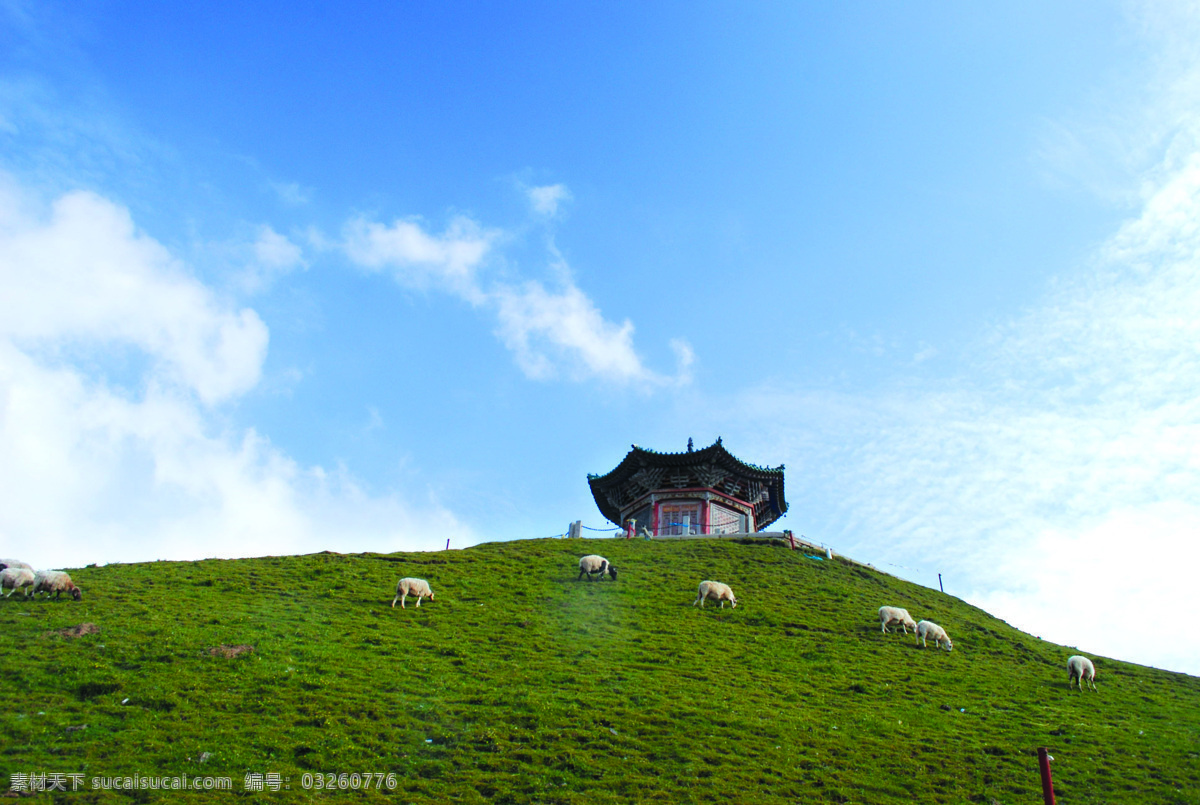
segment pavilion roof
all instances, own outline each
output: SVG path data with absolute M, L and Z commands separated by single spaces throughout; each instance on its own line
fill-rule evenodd
M 713 482 L 700 482 L 700 486 L 715 488 L 742 499 L 747 496 L 730 493 L 738 489 L 761 485 L 766 493 L 762 501 L 754 502 L 757 525 L 760 530 L 783 515 L 788 508 L 784 497 L 784 466 L 770 468 L 747 463 L 728 453 L 719 437 L 712 445 L 698 450 L 676 453 L 664 453 L 646 449 L 635 444 L 618 466 L 605 475 L 588 474 L 588 482 L 601 513 L 612 522 L 621 524 L 621 508 L 624 503 L 652 491 L 671 489 L 672 484 L 666 482 L 666 472 L 678 477 L 682 474 L 713 478 Z

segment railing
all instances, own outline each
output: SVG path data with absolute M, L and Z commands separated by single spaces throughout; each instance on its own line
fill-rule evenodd
M 724 539 L 778 541 L 787 544 L 791 549 L 823 555 L 827 558 L 833 558 L 832 549 L 825 545 L 811 542 L 803 537 L 797 537 L 789 530 L 774 532 L 750 532 L 704 529 L 700 526 L 689 523 L 662 523 L 657 533 L 644 526 L 634 532 L 616 527 L 598 528 L 583 526 L 581 521 L 575 521 L 570 524 L 566 534 L 555 535 L 561 537 L 578 538 L 583 536 L 582 530 L 597 532 L 615 532 L 614 537 L 629 539 L 637 538 L 651 540 Z M 663 528 L 674 529 L 687 529 L 687 533 L 662 533 Z M 873 569 L 871 565 L 853 560 L 847 560 Z
M 684 522 L 680 523 L 660 523 L 659 527 L 656 532 L 652 531 L 652 536 L 697 536 L 718 535 L 730 533 L 744 533 L 737 529 L 730 530 L 727 526 L 710 527 L 706 528 L 694 523 Z
M 832 558 L 832 551 L 829 546 L 813 543 L 801 537 L 796 537 L 791 531 L 771 532 L 723 532 L 687 534 L 652 534 L 649 529 L 644 529 L 637 536 L 645 539 L 664 540 L 707 539 L 726 539 L 776 541 L 783 542 L 794 550 L 800 550 Z
M 698 527 L 687 533 L 652 533 L 649 529 L 645 529 L 634 536 L 649 539 L 719 539 L 742 538 L 785 539 L 784 533 L 779 532 L 709 531 L 703 532 Z

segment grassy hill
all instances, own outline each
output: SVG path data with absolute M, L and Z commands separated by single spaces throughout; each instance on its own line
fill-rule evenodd
M 952 597 L 841 561 L 818 561 L 782 547 L 712 541 L 658 542 L 609 540 L 492 543 L 461 551 L 412 554 L 319 555 L 118 565 L 72 571 L 84 601 L 0 599 L 6 649 L 0 657 L 0 791 L 20 773 L 82 773 L 84 789 L 37 800 L 70 802 L 189 801 L 539 802 L 556 803 L 700 802 L 1040 803 L 1036 747 L 1050 748 L 1059 803 L 1200 803 L 1200 679 L 1097 657 L 1097 694 L 1067 690 L 1065 661 L 1073 650 L 1038 640 Z M 911 636 L 880 634 L 875 611 L 886 602 L 943 624 L 956 642 L 953 653 L 916 647 Z M 92 790 L 93 776 L 231 776 L 232 793 Z M 389 608 L 396 580 L 405 574 L 429 579 L 437 598 L 416 609 Z M 707 577 L 730 582 L 740 599 L 737 609 L 692 608 L 697 583 Z M 618 582 L 576 582 L 576 558 L 591 551 L 606 554 L 620 570 Z M 343 774 L 395 774 L 394 781 L 372 777 L 367 791 L 317 791 L 318 782 L 354 786 Z M 277 774 L 290 790 L 244 792 L 246 773 Z M 53 631 L 88 621 L 100 632 L 69 638 Z M 235 657 L 209 651 L 221 646 L 254 646 Z

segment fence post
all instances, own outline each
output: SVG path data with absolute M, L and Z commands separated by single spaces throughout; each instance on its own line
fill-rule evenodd
M 783 533 L 785 533 L 787 539 L 792 550 L 796 550 L 796 544 L 793 532 L 791 530 L 787 530 Z
M 1055 800 L 1050 768 L 1050 761 L 1052 758 L 1048 753 L 1046 748 L 1043 747 L 1038 749 L 1039 770 L 1040 772 L 1043 796 L 1045 805 L 1055 805 Z

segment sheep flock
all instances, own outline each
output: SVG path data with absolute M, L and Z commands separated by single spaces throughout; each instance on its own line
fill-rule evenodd
M 29 564 L 19 560 L 7 558 L 0 560 L 0 591 L 8 590 L 4 598 L 9 598 L 18 590 L 23 590 L 25 598 L 35 597 L 39 593 L 45 593 L 47 598 L 52 594 L 57 600 L 64 592 L 76 601 L 82 600 L 82 591 L 73 582 L 70 576 L 65 571 L 48 570 L 34 571 Z
M 82 601 L 82 592 L 66 572 L 53 570 L 35 571 L 28 563 L 15 559 L 0 559 L 0 595 L 7 599 L 20 589 L 25 599 L 34 598 L 39 594 L 58 599 L 64 592 L 75 601 Z M 945 628 L 929 620 L 916 621 L 905 608 L 883 604 L 876 610 L 882 634 L 898 628 L 906 635 L 912 630 L 918 645 L 927 648 L 929 641 L 949 652 L 953 650 L 953 643 Z M 719 602 L 721 609 L 728 601 L 735 610 L 738 602 L 729 584 L 711 580 L 703 580 L 699 584 L 693 605 L 703 607 L 707 601 Z M 392 608 L 399 602 L 403 610 L 408 596 L 416 596 L 416 607 L 420 607 L 423 599 L 435 600 L 428 580 L 406 576 L 397 582 Z M 1077 686 L 1082 692 L 1085 682 L 1095 692 L 1095 667 L 1090 658 L 1075 654 L 1067 660 L 1068 686 Z M 602 580 L 606 575 L 614 582 L 618 578 L 617 570 L 607 558 L 592 553 L 579 559 L 577 581 L 586 576 L 590 582 L 594 574 Z
M 898 628 L 906 635 L 912 632 L 918 645 L 927 649 L 931 640 L 937 648 L 944 648 L 948 653 L 953 650 L 953 642 L 945 628 L 930 620 L 915 621 L 906 608 L 888 605 L 884 605 L 876 609 L 881 631 L 884 635 Z M 703 609 L 707 601 L 719 602 L 721 609 L 728 601 L 735 610 L 738 602 L 732 588 L 726 583 L 704 579 L 699 584 L 696 597 L 692 605 Z M 607 575 L 615 582 L 618 571 L 607 558 L 593 553 L 579 558 L 577 582 L 585 576 L 592 582 L 594 575 L 601 580 Z M 1095 689 L 1093 680 L 1095 672 L 1092 662 L 1084 656 L 1072 656 L 1067 663 L 1071 684 L 1078 683 L 1081 690 L 1085 680 Z M 398 583 L 392 608 L 399 600 L 403 609 L 405 595 L 417 595 L 419 608 L 422 595 L 434 598 L 427 581 L 421 579 L 403 578 Z

